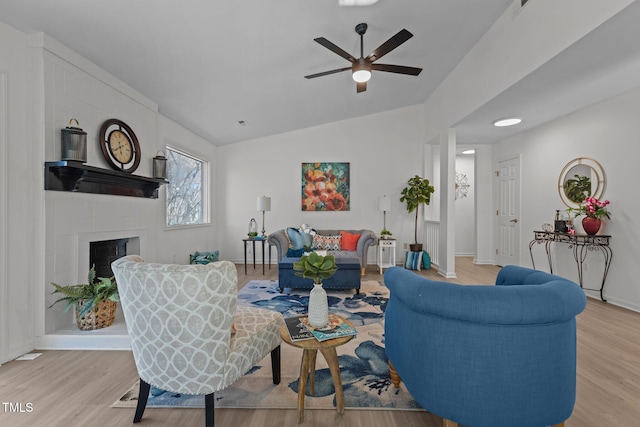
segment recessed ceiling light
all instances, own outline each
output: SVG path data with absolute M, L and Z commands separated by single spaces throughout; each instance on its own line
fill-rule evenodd
M 374 4 L 378 2 L 378 0 L 338 0 L 339 5 L 342 6 L 368 6 Z
M 522 119 L 518 118 L 503 118 L 505 119 L 501 119 L 494 121 L 493 125 L 497 127 L 501 127 L 512 126 L 518 124 L 522 122 Z
M 462 154 L 474 154 L 475 152 L 475 150 L 473 149 L 470 149 L 462 151 Z

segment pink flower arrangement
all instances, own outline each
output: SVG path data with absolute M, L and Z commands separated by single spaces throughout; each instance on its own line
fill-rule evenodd
M 606 209 L 610 202 L 609 200 L 600 201 L 593 197 L 586 197 L 584 204 L 575 209 L 571 208 L 567 209 L 569 213 L 574 213 L 575 218 L 581 215 L 593 218 L 601 219 L 605 217 L 610 219 L 610 212 Z

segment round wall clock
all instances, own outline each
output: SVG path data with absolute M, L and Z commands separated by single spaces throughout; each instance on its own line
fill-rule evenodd
M 113 169 L 129 173 L 134 172 L 139 165 L 141 152 L 139 143 L 137 137 L 129 125 L 118 119 L 109 119 L 103 123 L 100 130 L 99 141 L 102 153 L 106 161 Z

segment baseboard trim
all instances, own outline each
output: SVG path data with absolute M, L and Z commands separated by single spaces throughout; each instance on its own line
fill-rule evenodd
M 106 335 L 86 336 L 49 334 L 40 337 L 36 337 L 35 345 L 35 349 L 40 350 L 131 350 L 131 345 L 130 340 L 128 335 Z

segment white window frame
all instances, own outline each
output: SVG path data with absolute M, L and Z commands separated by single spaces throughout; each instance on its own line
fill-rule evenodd
M 169 218 L 168 205 L 169 199 L 169 187 L 171 183 L 167 187 L 165 205 L 165 226 L 169 229 L 200 227 L 210 225 L 209 181 L 210 171 L 210 162 L 194 154 L 192 154 L 182 149 L 167 145 L 166 148 L 167 152 L 172 151 L 176 153 L 190 158 L 201 163 L 202 167 L 201 187 L 202 209 L 202 222 L 190 224 L 179 224 L 169 225 Z M 167 162 L 167 172 L 169 167 L 169 162 Z

